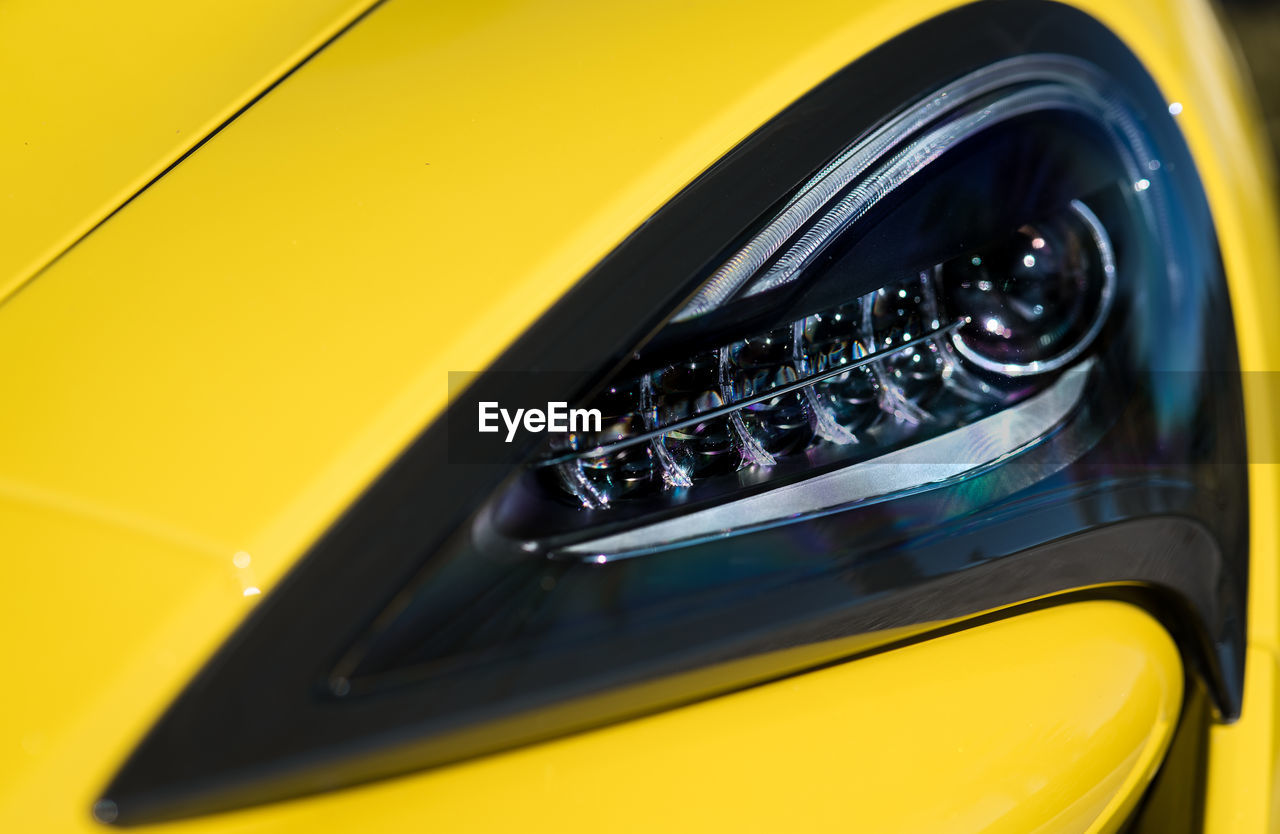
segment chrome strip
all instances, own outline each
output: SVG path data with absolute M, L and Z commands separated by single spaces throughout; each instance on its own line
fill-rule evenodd
M 1060 56 L 1028 55 L 1003 61 L 977 71 L 944 88 L 916 107 L 894 118 L 869 135 L 859 139 L 804 185 L 779 214 L 759 234 L 721 266 L 671 320 L 678 322 L 693 319 L 721 306 L 744 289 L 776 253 L 841 191 L 861 177 L 899 145 L 957 109 L 985 95 L 1023 83 L 1038 83 L 1069 88 L 1073 93 L 1091 98 L 1102 112 L 1110 108 L 1093 94 L 1093 86 L 1086 81 L 1093 74 L 1087 64 Z M 781 272 L 777 266 L 770 270 L 767 286 L 775 286 L 793 279 L 800 264 L 788 262 Z M 859 199 L 860 215 L 871 205 L 864 199 Z

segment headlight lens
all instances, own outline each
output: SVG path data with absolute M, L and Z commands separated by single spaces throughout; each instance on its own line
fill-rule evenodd
M 964 323 L 955 337 L 955 346 L 966 359 L 991 372 L 1015 376 L 1043 373 L 1061 368 L 1084 352 L 1103 326 L 1114 294 L 1115 266 L 1109 234 L 1091 210 L 1080 201 L 1073 201 L 1068 211 L 1048 222 L 1022 225 L 1009 239 L 966 258 L 960 257 L 938 267 L 948 306 L 961 312 Z
M 1084 203 L 1073 201 L 1065 218 L 1021 227 L 1011 238 L 892 283 L 845 304 L 608 387 L 592 404 L 607 417 L 601 433 L 557 436 L 540 466 L 555 466 L 565 490 L 586 508 L 603 508 L 620 499 L 652 496 L 656 489 L 685 489 L 700 479 L 730 472 L 776 466 L 779 457 L 810 452 L 831 457 L 830 445 L 869 444 L 862 457 L 891 437 L 922 438 L 931 430 L 957 428 L 1028 397 L 1051 384 L 1047 377 L 1029 384 L 1016 378 L 1059 370 L 1083 353 L 1102 327 L 1114 290 L 1115 267 L 1106 230 Z
M 801 519 L 910 491 L 941 486 L 1021 455 L 1064 425 L 1090 386 L 1083 376 L 1099 364 L 1126 364 L 1100 341 L 1119 291 L 1141 292 L 1137 255 L 1158 195 L 1142 175 L 1159 165 L 1126 108 L 1108 99 L 1092 72 L 1077 62 L 1048 56 L 1016 59 L 972 73 L 919 102 L 841 153 L 799 189 L 748 241 L 729 256 L 646 347 L 641 345 L 590 404 L 607 417 L 603 432 L 557 435 L 485 521 L 524 550 L 604 562 Z M 1097 415 L 1071 428 L 1078 452 L 1109 417 Z M 1115 234 L 1131 262 L 1127 286 L 1119 289 Z M 1054 459 L 1039 466 L 1044 477 L 1071 461 Z M 886 262 L 885 233 L 899 236 Z M 588 512 L 566 513 L 555 497 Z

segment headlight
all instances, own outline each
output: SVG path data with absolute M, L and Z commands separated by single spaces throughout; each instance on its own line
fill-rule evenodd
M 998 20 L 980 3 L 915 29 L 840 72 L 733 151 L 629 238 L 494 366 L 457 394 L 449 410 L 314 549 L 177 702 L 106 791 L 124 823 L 270 799 L 437 764 L 728 691 L 1067 595 L 1127 595 L 1168 619 L 1227 718 L 1238 711 L 1242 670 L 1246 505 L 1242 412 L 1231 322 L 1210 217 L 1188 153 L 1159 93 L 1131 54 L 1091 18 L 1050 3 L 1039 14 Z M 478 434 L 480 404 L 554 402 L 599 411 L 600 425 L 554 434 Z M 218 718 L 239 703 L 231 729 Z
M 562 544 L 530 538 L 524 547 L 610 556 L 733 532 L 948 480 L 1021 452 L 1055 428 L 1077 404 L 1086 384 L 1081 378 L 1085 358 L 1107 321 L 1116 292 L 1117 270 L 1110 230 L 1088 203 L 1096 203 L 1117 230 L 1129 234 L 1153 193 L 1121 194 L 1116 187 L 1140 181 L 1156 160 L 1131 142 L 1132 119 L 1102 95 L 1088 69 L 1065 60 L 1021 58 L 989 67 L 939 91 L 848 149 L 803 187 L 771 221 L 723 264 L 652 342 L 654 359 L 642 348 L 593 404 L 607 419 L 603 432 L 560 436 L 535 468 L 551 469 L 563 490 L 585 509 L 624 509 L 632 518 L 680 507 L 683 520 L 584 542 L 580 536 L 612 518 L 561 514 L 560 528 L 578 541 Z M 918 229 L 919 236 L 894 249 L 897 265 L 877 264 L 884 246 L 874 229 Z M 525 511 L 539 526 L 554 529 L 555 510 L 528 496 Z M 967 206 L 977 203 L 987 216 L 963 220 Z M 814 477 L 804 488 L 782 485 Z

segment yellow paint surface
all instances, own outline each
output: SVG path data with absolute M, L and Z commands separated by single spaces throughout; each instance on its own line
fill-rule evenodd
M 89 803 L 136 741 L 256 599 L 246 588 L 269 589 L 314 539 L 445 403 L 447 371 L 480 369 L 653 210 L 759 125 L 856 56 L 954 3 L 804 0 L 780 14 L 772 3 L 423 3 L 389 0 L 0 306 L 0 537 L 15 589 L 0 612 L 9 669 L 36 671 L 0 697 L 0 830 L 64 831 L 86 826 Z M 625 726 L 453 769 L 244 814 L 244 826 L 314 831 L 321 814 L 396 828 L 434 813 L 516 813 L 537 772 L 557 802 L 605 803 L 578 781 L 589 771 L 607 781 L 637 755 L 659 781 L 669 772 L 653 752 L 671 743 L 674 720 L 692 750 L 727 753 L 698 759 L 724 814 L 720 828 L 744 828 L 763 815 L 760 789 L 744 788 L 727 737 L 759 727 L 759 754 L 792 783 L 829 785 L 841 765 L 864 767 L 898 740 L 899 764 L 960 761 L 923 741 L 910 703 L 877 691 L 871 660 L 825 676 L 831 688 L 791 681 Z M 1195 0 L 1078 1 L 1130 43 L 1181 114 L 1218 222 L 1246 368 L 1270 370 L 1280 355 L 1275 219 L 1252 120 L 1222 44 Z M 944 670 L 983 669 L 987 655 L 1071 666 L 1108 623 L 1133 664 L 1065 680 L 1095 694 L 1012 715 L 982 684 L 1004 677 L 969 678 L 966 722 L 1015 757 L 1031 751 L 1017 740 L 1082 720 L 1122 686 L 1157 688 L 1169 655 L 1147 619 L 1126 613 L 1072 613 L 996 629 L 981 654 L 959 636 L 928 651 L 895 653 L 885 680 L 931 686 L 937 706 L 957 698 Z M 1252 466 L 1254 574 L 1250 635 L 1259 651 L 1279 647 L 1275 450 L 1270 386 L 1247 388 Z M 20 275 L 179 150 L 167 136 L 118 166 L 114 186 L 83 173 L 97 197 L 36 221 L 0 252 L 27 251 L 0 275 Z M 1093 741 L 1077 750 L 1084 764 L 1031 756 L 1018 768 L 1045 768 L 1046 792 L 1101 808 L 1088 780 L 1122 766 L 1092 760 Z M 1171 691 L 1116 706 L 1126 742 L 1097 750 L 1156 749 L 1156 714 L 1178 699 Z M 226 28 L 211 24 L 182 49 L 210 73 L 244 69 L 225 48 Z M 883 793 L 903 813 L 988 797 L 923 793 L 900 773 L 903 794 Z M 1274 774 L 1276 745 L 1230 745 L 1231 727 L 1215 735 L 1215 758 L 1241 756 Z M 96 100 L 54 72 L 46 92 L 67 95 L 58 117 L 94 119 Z M 611 795 L 623 823 L 648 802 L 661 809 L 663 780 Z M 222 87 L 242 94 L 275 65 L 263 58 L 254 72 Z M 208 106 L 185 121 L 194 131 L 220 120 Z M 12 16 L 22 3 L 0 6 L 0 40 Z M 124 19 L 149 5 L 132 0 L 115 5 Z M 134 75 L 117 82 L 132 91 L 156 81 Z M 12 141 L 2 140 L 0 165 L 14 165 Z M 566 817 L 544 798 L 536 813 Z M 1246 711 L 1275 709 L 1252 697 Z
M 98 2 L 87 0 L 4 0 L 0 10 L 0 300 L 9 294 L 213 129 L 373 2 L 369 0 L 210 0 Z

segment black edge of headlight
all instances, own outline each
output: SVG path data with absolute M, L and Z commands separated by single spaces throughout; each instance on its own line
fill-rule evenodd
M 913 640 L 972 621 L 1082 596 L 1122 596 L 1155 611 L 1179 637 L 1190 662 L 1205 678 L 1224 719 L 1238 715 L 1243 671 L 1246 558 L 1243 430 L 1230 319 L 1210 216 L 1188 152 L 1150 77 L 1113 34 L 1078 10 L 1039 0 L 995 0 L 963 8 L 921 25 L 852 63 L 757 131 L 658 211 L 564 297 L 397 460 L 260 604 L 152 729 L 104 792 L 100 807 L 123 826 L 187 816 L 315 792 L 450 762 L 677 705 Z M 445 688 L 421 664 L 382 663 L 368 685 L 334 671 L 351 668 L 350 653 L 388 629 L 387 606 L 446 566 L 443 555 L 471 546 L 472 518 L 518 466 L 540 454 L 536 434 L 512 443 L 506 464 L 451 464 L 450 415 L 465 414 L 469 426 L 477 400 L 578 401 L 623 364 L 796 189 L 851 142 L 909 103 L 980 67 L 1030 52 L 1083 58 L 1123 85 L 1161 149 L 1179 225 L 1195 232 L 1183 270 L 1207 287 L 1205 317 L 1218 339 L 1222 391 L 1211 427 L 1222 429 L 1207 470 L 1221 524 L 1210 524 L 1187 509 L 1203 496 L 1186 483 L 1144 479 L 1140 464 L 1089 494 L 1066 491 L 1003 504 L 964 539 L 972 551 L 959 555 L 946 527 L 911 540 L 913 562 L 903 565 L 889 544 L 855 567 L 771 599 L 769 627 L 740 609 L 724 617 L 700 644 L 683 634 L 659 634 L 644 651 L 597 645 L 513 668 L 483 663 L 454 667 Z M 512 585 L 554 577 L 544 560 L 489 562 L 511 572 Z M 902 511 L 927 513 L 930 496 L 905 496 Z

